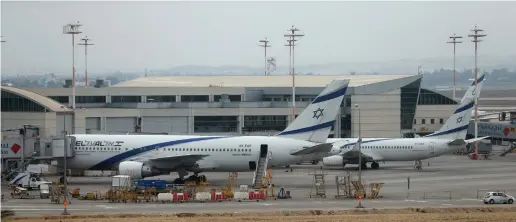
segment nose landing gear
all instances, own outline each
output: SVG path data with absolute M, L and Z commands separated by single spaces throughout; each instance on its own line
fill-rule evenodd
M 415 163 L 414 168 L 419 171 L 423 170 L 422 169 L 422 161 L 420 160 L 416 160 Z

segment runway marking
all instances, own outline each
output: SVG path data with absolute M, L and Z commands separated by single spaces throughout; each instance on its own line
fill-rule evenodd
M 427 203 L 427 201 L 418 201 L 416 202 L 423 203 Z
M 20 211 L 63 211 L 63 209 L 29 209 L 25 208 L 23 209 L 12 208 L 9 210 Z M 79 209 L 69 208 L 66 210 L 81 211 L 88 210 L 86 209 Z
M 480 199 L 473 199 L 467 198 L 463 198 L 460 200 L 471 201 L 483 201 Z
M 94 205 L 97 207 L 101 207 L 107 209 L 118 209 L 118 207 L 113 207 L 105 205 Z
M 447 206 L 451 206 L 453 204 L 442 204 L 440 205 Z

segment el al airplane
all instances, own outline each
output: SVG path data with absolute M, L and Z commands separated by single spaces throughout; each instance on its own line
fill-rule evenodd
M 348 79 L 333 80 L 285 130 L 274 136 L 207 136 L 185 135 L 107 135 L 79 134 L 71 135 L 74 148 L 75 156 L 67 160 L 69 168 L 87 170 L 118 170 L 120 174 L 129 175 L 136 179 L 178 172 L 179 176 L 173 183 L 179 184 L 185 181 L 184 177 L 191 172 L 195 173 L 188 180 L 199 180 L 198 172 L 240 172 L 253 171 L 263 167 L 260 160 L 267 159 L 264 166 L 282 166 L 316 158 L 322 158 L 328 155 L 333 146 L 326 142 L 339 110 L 349 83 Z
M 484 75 L 478 78 L 476 91 L 473 83 L 465 94 L 453 115 L 446 121 L 442 128 L 435 132 L 426 136 L 417 138 L 360 138 L 328 139 L 327 142 L 334 143 L 334 146 L 341 147 L 337 154 L 333 152 L 337 149 L 332 149 L 329 157 L 323 158 L 323 166 L 344 166 L 347 164 L 359 164 L 359 156 L 361 156 L 362 169 L 367 168 L 366 163 L 371 161 L 371 168 L 378 169 L 380 161 L 415 161 L 415 167 L 422 170 L 422 164 L 421 160 L 432 158 L 455 151 L 466 144 L 487 138 L 487 137 L 465 140 L 468 128 L 470 123 L 475 100 L 478 99 L 483 83 Z M 358 150 L 358 146 L 361 146 L 361 154 Z

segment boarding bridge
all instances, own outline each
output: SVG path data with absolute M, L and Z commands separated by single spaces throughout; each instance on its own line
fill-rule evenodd
M 66 136 L 68 137 L 63 137 L 53 138 L 51 143 L 52 149 L 52 154 L 53 158 L 63 158 L 65 155 L 65 147 L 67 152 L 67 157 L 70 158 L 75 156 L 75 151 L 74 147 L 75 141 L 75 137 L 71 136 Z
M 269 152 L 267 144 L 261 144 L 260 147 L 260 153 L 257 166 L 254 173 L 253 183 L 252 184 L 253 188 L 257 189 L 262 187 L 262 185 L 264 178 L 267 174 L 267 170 L 268 162 L 271 157 L 271 152 Z
M 500 155 L 500 156 L 504 156 L 509 153 L 514 151 L 515 149 L 516 151 L 516 142 L 513 142 L 510 148 L 509 148 L 501 154 Z
M 28 157 L 28 158 L 24 160 L 24 162 L 16 168 L 14 168 L 14 165 L 16 165 L 16 163 L 9 164 L 7 169 L 6 171 L 8 172 L 4 178 L 9 178 L 15 174 L 24 171 L 27 167 L 29 165 L 33 162 L 34 159 L 32 157 Z M 21 163 L 21 160 L 20 161 Z

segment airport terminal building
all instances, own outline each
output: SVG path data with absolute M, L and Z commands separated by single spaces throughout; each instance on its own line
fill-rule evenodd
M 196 134 L 201 135 L 222 134 L 269 135 L 283 130 L 292 119 L 292 76 L 168 76 L 166 77 L 144 77 L 109 87 L 87 88 L 76 88 L 76 105 L 75 118 L 64 114 L 40 115 L 36 116 L 28 114 L 27 118 L 38 118 L 41 126 L 41 136 L 47 137 L 60 136 L 63 128 L 70 133 L 74 127 L 76 133 L 139 133 Z M 347 94 L 342 106 L 340 117 L 336 119 L 332 132 L 332 137 L 349 137 L 358 136 L 359 111 L 362 137 L 398 137 L 403 133 L 411 133 L 416 109 L 422 75 L 346 75 L 310 76 L 296 76 L 296 114 L 300 113 L 334 78 L 347 78 L 351 79 Z M 3 87 L 2 92 L 11 90 L 26 91 L 53 99 L 54 107 L 66 106 L 72 102 L 72 88 L 43 88 L 17 89 L 10 87 Z M 26 99 L 33 100 L 40 99 L 27 94 Z

